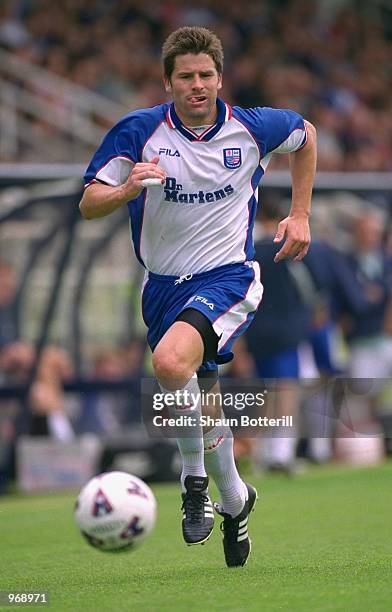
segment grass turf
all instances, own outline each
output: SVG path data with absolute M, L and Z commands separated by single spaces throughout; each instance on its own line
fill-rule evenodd
M 386 611 L 391 609 L 391 553 L 392 463 L 387 463 L 377 468 L 355 469 L 332 467 L 314 469 L 293 479 L 278 477 L 251 479 L 259 491 L 260 500 L 250 521 L 253 550 L 246 568 L 227 569 L 224 564 L 218 521 L 211 539 L 204 547 L 186 547 L 181 540 L 178 489 L 176 485 L 162 485 L 153 487 L 158 500 L 159 516 L 156 529 L 148 541 L 135 551 L 119 554 L 102 553 L 89 547 L 75 529 L 72 516 L 75 495 L 64 494 L 0 497 L 0 590 L 49 592 L 51 610 L 91 610 L 126 611 L 141 610 L 145 612 L 209 610 L 233 612 L 238 610 L 265 611 Z

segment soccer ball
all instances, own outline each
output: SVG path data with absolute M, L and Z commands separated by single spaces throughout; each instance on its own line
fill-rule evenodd
M 154 528 L 156 517 L 156 500 L 151 490 L 142 480 L 128 473 L 116 471 L 101 474 L 91 479 L 81 491 L 76 502 L 75 513 L 75 519 L 78 527 L 88 543 L 102 551 L 117 551 L 129 549 L 146 538 Z

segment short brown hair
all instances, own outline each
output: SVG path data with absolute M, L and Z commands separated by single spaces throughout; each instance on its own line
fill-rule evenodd
M 164 76 L 170 80 L 175 64 L 175 58 L 179 55 L 184 55 L 190 53 L 195 54 L 204 53 L 210 56 L 214 62 L 217 71 L 220 76 L 223 72 L 223 64 L 224 56 L 222 44 L 219 38 L 211 31 L 203 27 L 193 26 L 195 27 L 184 26 L 171 33 L 163 44 L 162 55 L 164 70 Z

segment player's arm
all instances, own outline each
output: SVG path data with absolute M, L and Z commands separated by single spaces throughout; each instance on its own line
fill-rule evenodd
M 126 182 L 117 186 L 111 186 L 96 182 L 92 182 L 85 190 L 79 206 L 83 218 L 88 219 L 100 218 L 109 215 L 129 201 L 135 199 L 140 193 L 143 188 L 142 180 L 152 178 L 161 179 L 163 185 L 165 178 L 165 173 L 163 169 L 158 166 L 159 159 L 158 155 L 149 162 L 136 163 L 133 167 Z
M 307 133 L 307 140 L 305 145 L 297 151 L 289 154 L 292 183 L 292 202 L 289 215 L 279 223 L 274 242 L 280 242 L 286 237 L 284 244 L 275 257 L 274 261 L 277 262 L 290 256 L 296 261 L 300 261 L 307 253 L 310 241 L 309 217 L 310 213 L 312 190 L 316 170 L 317 152 L 317 146 L 316 129 L 310 122 L 304 121 Z

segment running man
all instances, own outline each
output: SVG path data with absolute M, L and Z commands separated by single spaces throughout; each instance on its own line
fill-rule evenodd
M 163 46 L 164 85 L 173 102 L 129 113 L 111 129 L 96 152 L 85 174 L 86 189 L 79 206 L 83 217 L 89 219 L 104 217 L 124 205 L 128 206 L 136 256 L 146 270 L 142 296 L 143 317 L 148 328 L 148 341 L 152 351 L 154 372 L 164 395 L 180 390 L 199 398 L 201 389 L 218 390 L 218 365 L 232 360 L 232 344 L 249 326 L 260 303 L 263 291 L 258 264 L 254 262 L 252 232 L 256 209 L 258 186 L 273 153 L 289 153 L 292 181 L 292 204 L 290 214 L 281 221 L 274 241 L 283 243 L 275 258 L 276 262 L 288 257 L 299 261 L 306 255 L 310 241 L 308 221 L 316 162 L 316 129 L 296 112 L 281 109 L 232 107 L 217 96 L 222 86 L 223 51 L 221 42 L 213 32 L 201 27 L 183 27 L 169 35 Z M 225 559 L 229 567 L 245 565 L 251 551 L 247 523 L 257 497 L 256 489 L 241 479 L 234 462 L 232 434 L 228 428 L 218 425 L 203 431 L 200 420 L 192 418 L 195 424 L 179 429 L 177 441 L 183 464 L 181 478 L 184 540 L 188 545 L 204 543 L 210 536 L 214 523 L 213 508 L 208 492 L 209 475 L 215 480 L 222 500 L 213 506 L 223 518 L 222 528 Z M 172 415 L 200 415 L 202 408 L 199 401 L 175 405 Z M 211 409 L 215 417 L 221 417 L 221 407 Z

